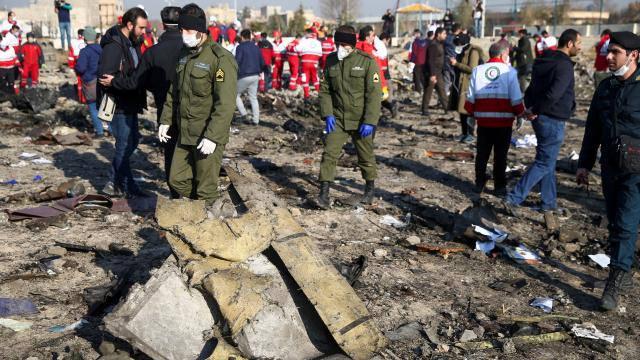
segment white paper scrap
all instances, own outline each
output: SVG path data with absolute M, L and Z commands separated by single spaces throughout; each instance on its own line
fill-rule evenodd
M 609 266 L 610 262 L 610 258 L 608 255 L 604 254 L 597 254 L 593 255 L 588 255 L 589 258 L 595 262 L 600 266 L 603 268 L 607 268 Z

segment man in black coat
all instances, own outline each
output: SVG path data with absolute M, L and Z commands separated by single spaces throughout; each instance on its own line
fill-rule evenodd
M 392 36 L 394 32 L 395 16 L 392 14 L 391 9 L 387 9 L 385 13 L 382 17 L 383 23 L 383 27 L 382 32 L 387 34 Z
M 601 152 L 600 160 L 603 192 L 609 226 L 610 257 L 609 274 L 600 304 L 603 310 L 615 310 L 618 306 L 619 296 L 629 292 L 633 284 L 632 266 L 634 262 L 640 217 L 640 171 L 621 167 L 631 159 L 619 163 L 618 136 L 625 136 L 623 143 L 640 141 L 640 71 L 638 65 L 640 54 L 640 37 L 628 31 L 612 33 L 606 60 L 611 75 L 600 83 L 593 97 L 587 117 L 584 136 L 578 164 L 577 179 L 578 184 L 589 185 L 589 171 L 593 168 L 598 157 L 598 148 Z
M 158 123 L 161 116 L 171 83 L 176 80 L 176 68 L 183 45 L 182 37 L 178 27 L 178 20 L 181 7 L 169 6 L 162 9 L 161 16 L 165 32 L 159 37 L 159 42 L 145 52 L 136 71 L 130 76 L 119 75 L 115 77 L 110 75 L 103 76 L 99 83 L 105 86 L 110 86 L 117 90 L 128 90 L 145 89 L 150 91 L 153 95 L 157 110 L 157 117 Z M 163 143 L 165 160 L 165 169 L 167 184 L 175 146 L 178 138 L 177 133 L 178 126 L 170 126 L 168 134 L 170 138 L 167 142 Z M 170 187 L 171 193 L 175 198 L 179 195 Z M 176 119 L 177 114 L 173 114 L 172 119 Z M 175 113 L 178 107 L 173 107 Z
M 138 115 L 146 106 L 146 95 L 143 89 L 127 90 L 119 90 L 98 85 L 98 99 L 102 99 L 102 95 L 106 94 L 112 98 L 116 105 L 114 114 L 110 126 L 111 132 L 115 139 L 115 153 L 112 165 L 112 181 L 103 189 L 104 193 L 113 196 L 125 195 L 129 197 L 143 194 L 135 182 L 130 165 L 130 157 L 137 147 L 140 136 L 138 128 Z M 140 49 L 141 40 L 148 23 L 146 11 L 137 7 L 129 9 L 123 16 L 121 24 L 110 28 L 102 38 L 101 43 L 102 51 L 97 76 L 101 77 L 105 75 L 118 76 L 132 76 L 139 64 L 141 56 Z
M 447 35 L 444 28 L 438 27 L 435 32 L 435 37 L 433 41 L 431 41 L 427 49 L 427 61 L 425 67 L 426 74 L 425 79 L 425 90 L 423 94 L 422 107 L 422 115 L 426 116 L 430 116 L 429 108 L 429 104 L 432 94 L 435 88 L 441 104 L 446 111 L 448 103 L 448 98 L 445 89 L 444 75 L 443 75 L 445 59 L 444 43 Z

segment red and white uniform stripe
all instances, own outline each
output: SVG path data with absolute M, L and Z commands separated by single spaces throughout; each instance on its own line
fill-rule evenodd
M 282 39 L 276 40 L 272 41 L 273 51 L 273 67 L 272 80 L 273 88 L 277 90 L 281 89 L 281 81 L 283 69 L 283 63 L 286 53 L 287 48 Z
M 494 58 L 485 63 L 474 68 L 471 76 L 467 98 L 465 104 L 465 110 L 476 119 L 478 126 L 483 127 L 511 127 L 516 116 L 522 114 L 525 110 L 519 85 L 516 70 L 499 59 Z
M 320 68 L 324 69 L 326 62 L 327 57 L 333 52 L 336 51 L 336 47 L 334 42 L 332 38 L 326 38 L 321 42 L 322 48 L 322 56 L 320 64 Z
M 295 48 L 299 44 L 299 40 L 293 39 L 286 47 L 286 54 L 287 60 L 289 64 L 290 73 L 289 90 L 296 90 L 300 79 L 299 74 L 300 61 L 299 54 Z
M 7 45 L 3 42 L 0 46 L 0 68 L 5 69 L 12 69 L 15 67 L 20 65 L 18 58 L 15 51 L 13 47 Z
M 295 49 L 300 55 L 302 66 L 302 80 L 305 99 L 309 97 L 309 86 L 312 81 L 316 91 L 319 91 L 320 84 L 319 79 L 317 74 L 319 61 L 322 56 L 322 43 L 314 37 L 306 37 L 301 40 Z

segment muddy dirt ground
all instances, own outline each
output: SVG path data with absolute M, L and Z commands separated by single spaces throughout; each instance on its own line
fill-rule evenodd
M 419 116 L 419 98 L 408 92 L 398 94 L 401 109 L 399 118 L 391 119 L 386 111 L 375 136 L 379 170 L 377 202 L 361 209 L 340 205 L 339 200 L 362 192 L 363 187 L 353 146 L 346 146 L 331 194 L 336 203 L 330 211 L 315 210 L 306 200 L 319 192 L 317 178 L 321 155 L 321 123 L 313 113 L 313 106 L 303 112 L 302 101 L 288 100 L 282 92 L 262 99 L 263 110 L 260 126 L 233 123 L 231 139 L 224 156 L 230 159 L 248 159 L 276 193 L 286 199 L 295 218 L 316 241 L 324 256 L 337 264 L 350 262 L 361 255 L 367 256 L 367 268 L 353 287 L 370 311 L 376 324 L 392 339 L 389 348 L 378 355 L 384 359 L 436 358 L 567 359 L 640 359 L 638 286 L 615 312 L 601 313 L 595 304 L 602 291 L 592 284 L 608 274 L 586 256 L 607 251 L 603 202 L 596 170 L 590 191 L 576 187 L 570 171 L 558 171 L 559 230 L 547 230 L 542 215 L 534 209 L 540 197 L 531 194 L 519 219 L 506 216 L 500 209 L 500 199 L 489 192 L 480 196 L 473 193 L 473 162 L 429 156 L 427 151 L 474 152 L 474 146 L 456 142 L 459 126 L 456 115 L 435 108 L 430 119 Z M 64 224 L 31 230 L 26 222 L 9 222 L 5 214 L 0 215 L 0 297 L 32 299 L 40 312 L 11 319 L 33 323 L 30 329 L 18 332 L 0 326 L 1 359 L 97 359 L 102 340 L 110 342 L 140 358 L 146 358 L 104 332 L 101 318 L 114 306 L 120 293 L 89 306 L 90 297 L 120 280 L 123 293 L 133 283 L 147 280 L 150 269 L 159 267 L 171 251 L 156 225 L 152 213 L 122 213 L 106 217 L 86 217 L 73 213 Z M 114 141 L 112 137 L 94 140 L 91 146 L 34 145 L 27 134 L 33 127 L 34 115 L 22 114 L 4 102 L 0 116 L 0 178 L 4 181 L 15 179 L 18 185 L 0 185 L 0 198 L 21 191 L 33 191 L 71 179 L 81 180 L 89 192 L 98 192 L 108 180 Z M 485 213 L 509 233 L 509 241 L 523 244 L 541 254 L 541 264 L 519 264 L 498 252 L 489 257 L 473 249 L 476 243 L 463 236 L 466 215 Z M 480 340 L 502 340 L 515 336 L 570 330 L 572 323 L 592 322 L 605 334 L 615 335 L 614 345 L 572 337 L 562 342 L 508 346 L 469 352 L 453 346 L 468 329 Z M 155 118 L 153 109 L 141 117 L 142 140 L 131 165 L 145 191 L 168 197 L 164 182 L 163 159 L 151 124 Z M 55 109 L 45 113 L 48 120 L 67 114 L 57 126 L 70 124 L 90 132 L 85 107 L 62 97 Z M 580 148 L 588 101 L 583 95 L 576 114 L 567 124 L 567 136 L 559 157 L 564 158 Z M 573 320 L 546 320 L 529 326 L 509 319 L 516 316 L 546 316 L 542 310 L 528 305 L 536 297 L 554 298 L 552 314 L 578 318 Z M 535 150 L 512 147 L 509 157 L 511 187 L 523 172 L 517 166 L 530 164 Z M 422 244 L 448 248 L 464 248 L 463 252 L 442 255 L 402 245 L 409 236 L 418 236 Z M 98 252 L 62 252 L 54 247 L 56 241 L 97 247 Z M 490 284 L 520 279 L 524 287 L 512 291 L 494 290 Z M 36 153 L 53 163 L 39 165 L 18 159 L 22 152 Z M 53 72 L 42 81 L 56 87 L 70 74 Z M 409 223 L 399 229 L 379 222 L 385 214 Z M 82 327 L 54 333 L 52 327 L 70 325 L 85 319 Z M 33 202 L 1 204 L 6 210 L 32 206 Z M 515 135 L 534 134 L 529 123 Z M 296 129 L 285 122 L 294 119 L 305 127 Z M 56 275 L 47 276 L 41 269 L 52 270 Z M 44 180 L 32 181 L 37 174 Z

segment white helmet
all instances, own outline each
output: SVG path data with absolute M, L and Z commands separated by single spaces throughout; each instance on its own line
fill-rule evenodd
M 213 15 L 212 14 L 209 18 L 210 23 L 217 22 L 217 18 Z

